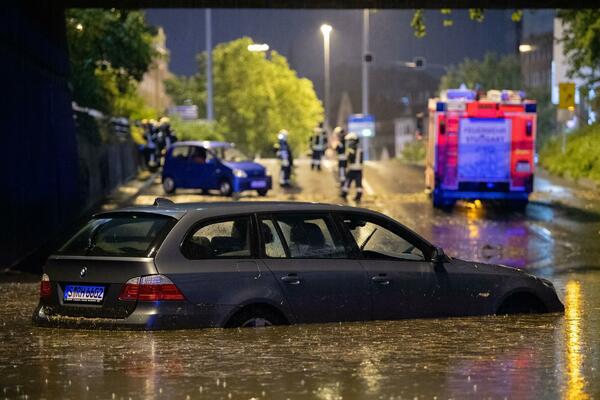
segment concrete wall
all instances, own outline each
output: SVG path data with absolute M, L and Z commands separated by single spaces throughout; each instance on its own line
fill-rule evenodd
M 39 272 L 49 251 L 56 247 L 73 228 L 111 189 L 136 172 L 136 161 L 134 144 L 122 138 L 100 137 L 95 134 L 92 124 L 76 130 L 71 95 L 68 83 L 69 67 L 64 16 L 64 10 L 52 2 L 25 2 L 25 4 L 3 6 L 3 21 L 0 25 L 1 93 L 0 161 L 0 270 L 10 267 Z
M 0 166 L 0 268 L 11 266 L 24 259 L 40 246 L 49 242 L 55 235 L 73 222 L 78 212 L 78 180 L 77 147 L 71 107 L 71 97 L 68 86 L 68 74 L 69 70 L 63 10 L 48 3 L 3 6 L 3 22 L 0 26 L 0 49 L 2 89 L 2 116 Z

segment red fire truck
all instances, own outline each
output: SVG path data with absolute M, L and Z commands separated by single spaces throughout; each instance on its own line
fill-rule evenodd
M 451 208 L 456 200 L 496 199 L 509 201 L 518 208 L 527 205 L 529 195 L 533 189 L 536 127 L 536 102 L 524 99 L 523 92 L 490 90 L 485 96 L 478 96 L 474 91 L 463 89 L 447 90 L 441 97 L 429 100 L 429 130 L 426 163 L 426 185 L 431 191 L 434 207 Z

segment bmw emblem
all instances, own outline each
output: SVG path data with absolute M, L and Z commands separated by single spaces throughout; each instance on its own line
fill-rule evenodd
M 80 277 L 83 278 L 86 276 L 87 272 L 87 267 L 84 266 L 80 271 Z

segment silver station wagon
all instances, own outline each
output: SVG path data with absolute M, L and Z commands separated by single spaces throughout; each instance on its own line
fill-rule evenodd
M 443 251 L 403 225 L 382 214 L 365 209 L 334 205 L 290 202 L 241 202 L 178 204 L 158 198 L 154 206 L 133 207 L 96 215 L 46 262 L 41 283 L 39 304 L 33 315 L 34 323 L 41 326 L 142 329 L 267 326 L 281 324 L 381 320 L 412 318 L 565 311 L 551 282 L 509 267 L 464 261 L 446 256 Z

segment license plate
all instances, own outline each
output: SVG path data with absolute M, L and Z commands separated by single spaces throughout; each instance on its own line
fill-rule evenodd
M 63 300 L 66 302 L 79 302 L 98 303 L 102 302 L 105 288 L 102 286 L 88 286 L 72 285 L 68 285 L 65 287 Z
M 256 181 L 252 181 L 250 184 L 251 188 L 264 188 L 267 186 L 267 182 L 264 180 L 260 180 Z

